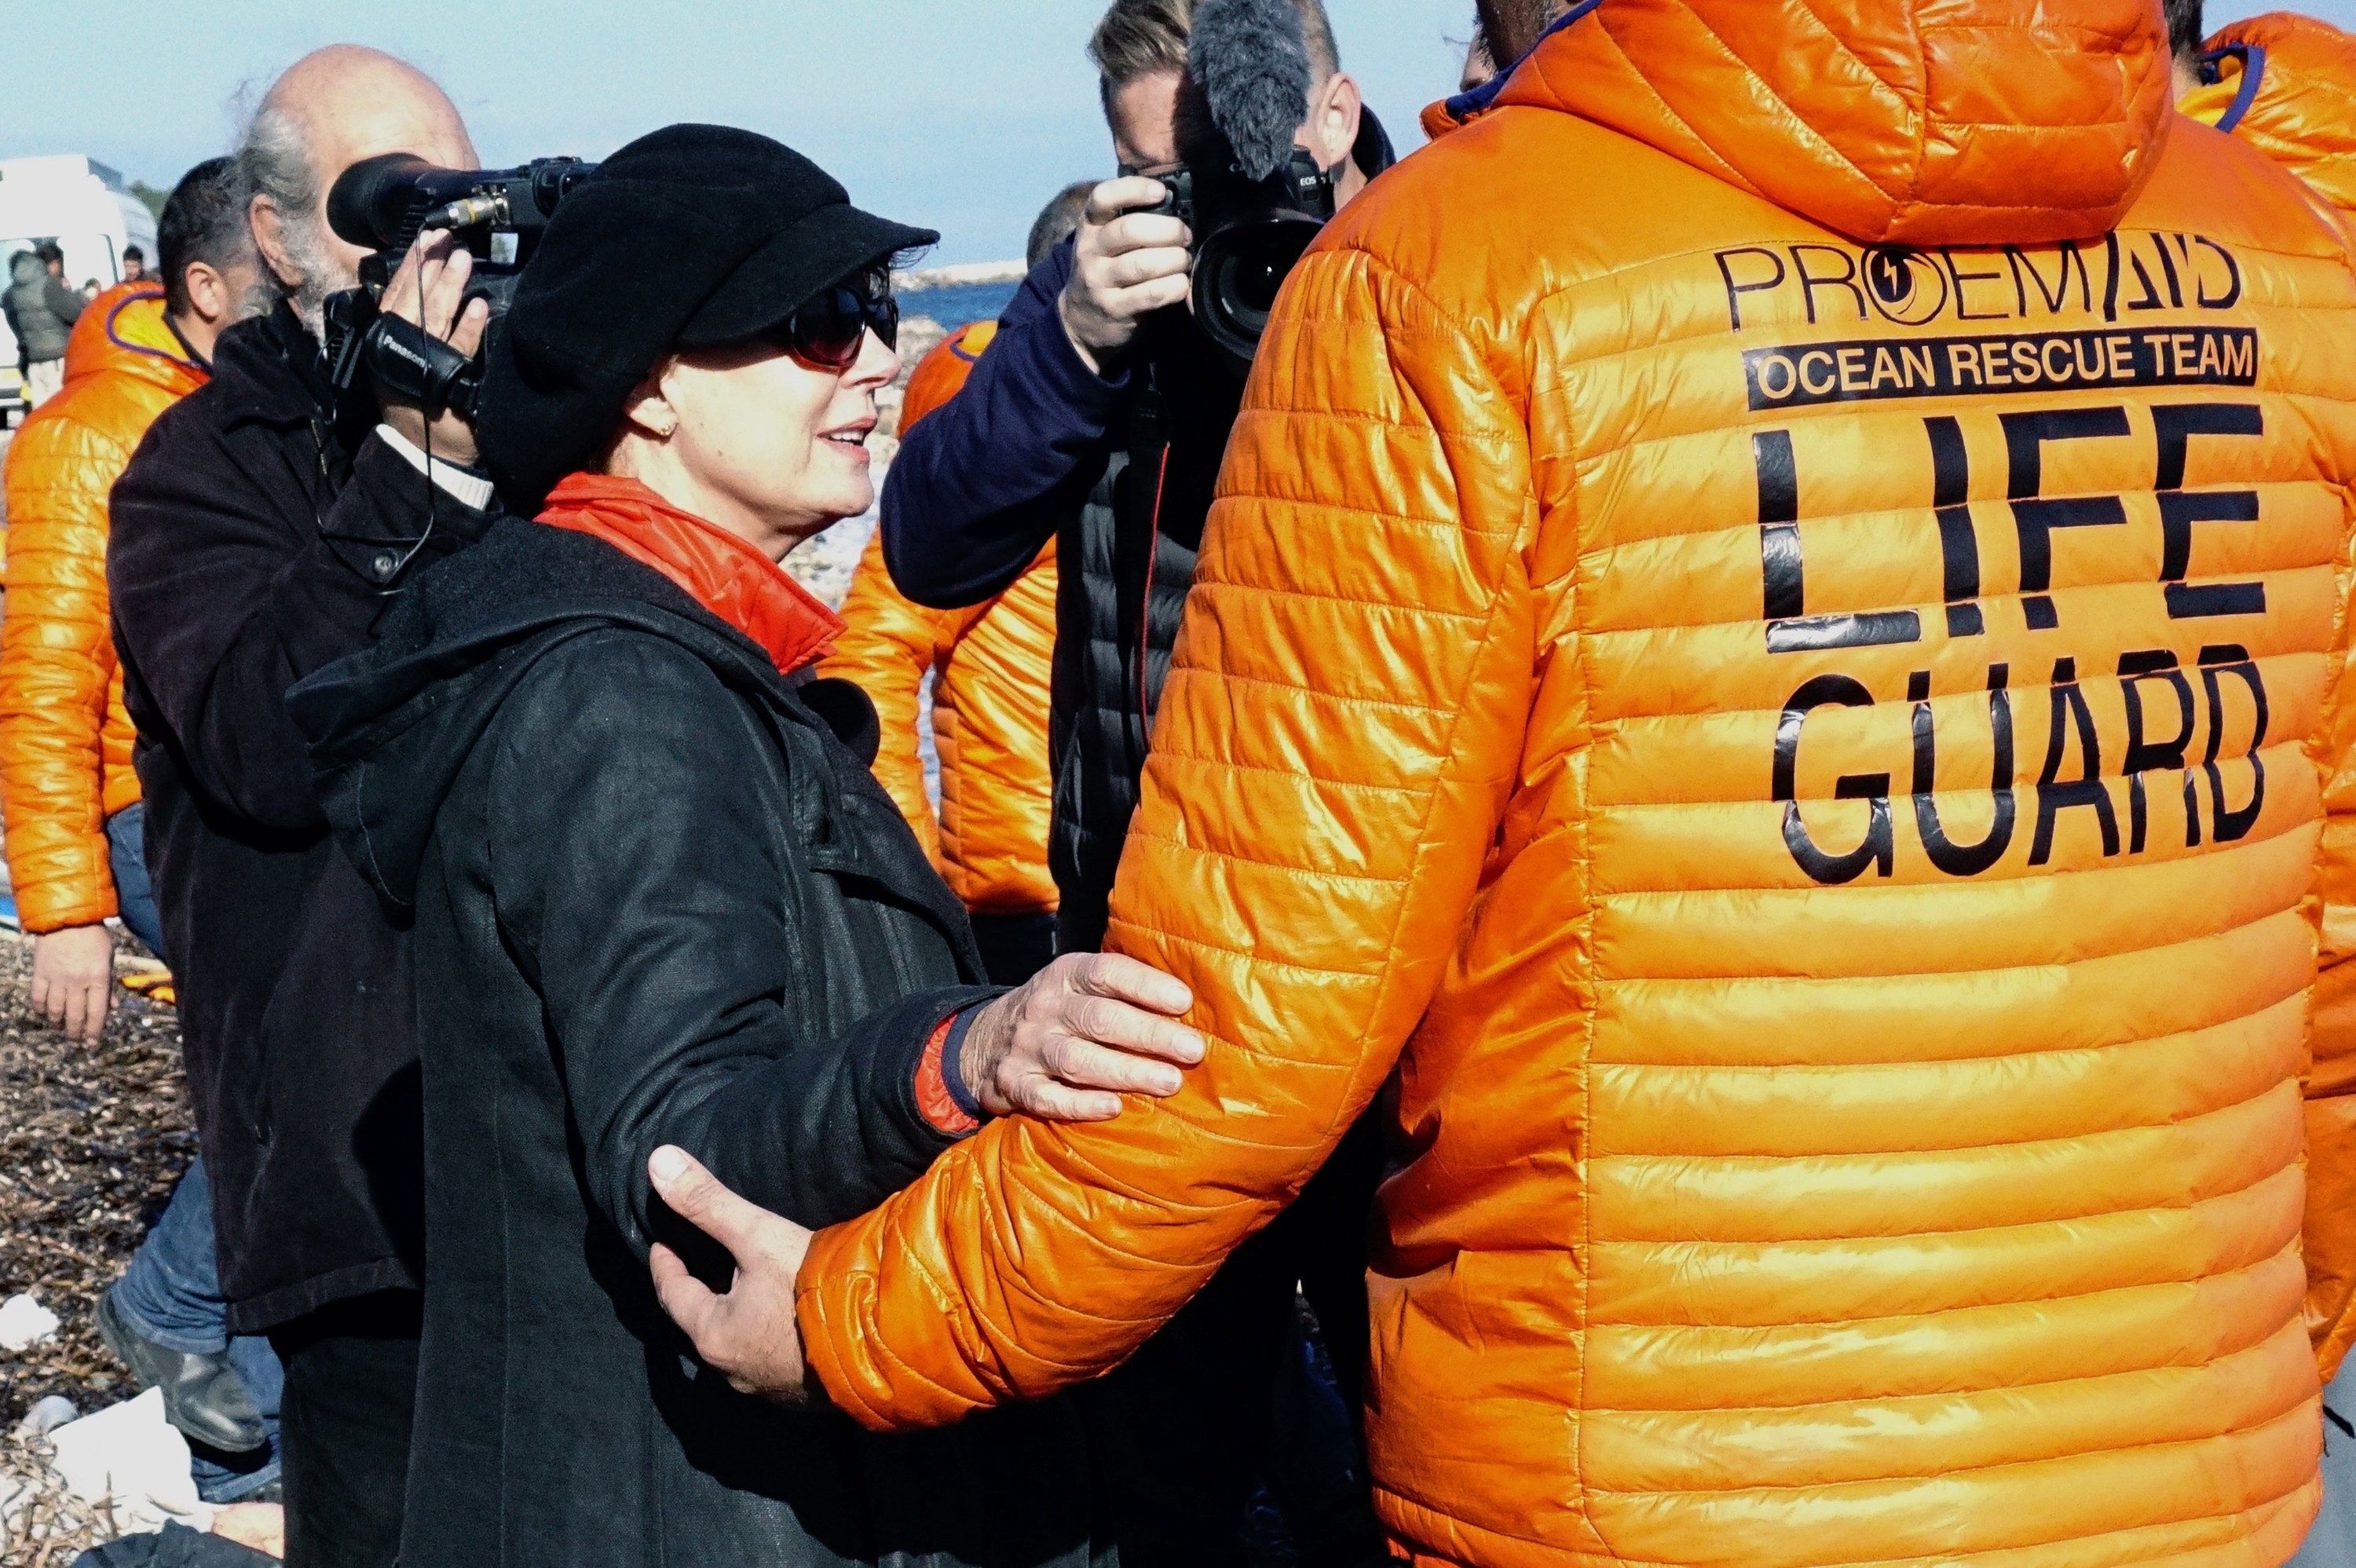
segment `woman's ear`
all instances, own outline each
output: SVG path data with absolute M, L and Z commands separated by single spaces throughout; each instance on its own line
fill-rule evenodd
M 680 422 L 679 413 L 667 397 L 665 384 L 668 375 L 678 360 L 670 356 L 646 375 L 633 390 L 623 410 L 625 421 L 638 432 L 656 441 L 666 441 L 675 433 Z

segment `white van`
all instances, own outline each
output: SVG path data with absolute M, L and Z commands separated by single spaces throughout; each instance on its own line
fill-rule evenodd
M 139 246 L 152 272 L 158 265 L 156 223 L 145 205 L 129 192 L 119 173 L 80 154 L 0 159 L 0 289 L 8 286 L 8 260 L 43 240 L 56 240 L 65 255 L 65 283 L 78 290 L 90 279 L 107 288 L 123 280 L 123 251 L 128 246 Z M 0 318 L 0 419 L 14 424 L 26 407 L 15 339 Z

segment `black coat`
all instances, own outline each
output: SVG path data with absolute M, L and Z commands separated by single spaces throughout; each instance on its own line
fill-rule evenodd
M 220 1278 L 232 1329 L 255 1332 L 341 1298 L 418 1284 L 422 1261 L 420 1120 L 406 942 L 332 843 L 284 695 L 296 679 L 365 645 L 388 602 L 415 572 L 487 527 L 374 434 L 339 435 L 316 346 L 285 309 L 225 332 L 216 347 L 212 380 L 158 418 L 112 493 L 108 569 L 112 613 L 147 816 L 147 854 L 177 990 L 187 1070 L 213 1194 Z
M 919 1115 L 913 1078 L 936 1024 L 989 995 L 964 915 L 883 790 L 816 709 L 843 705 L 873 726 L 864 699 L 834 682 L 798 688 L 763 653 L 661 577 L 593 538 L 535 524 L 502 522 L 481 545 L 429 573 L 371 651 L 307 682 L 295 695 L 338 834 L 387 900 L 414 912 L 426 1103 L 428 1293 L 403 1561 L 409 1566 L 866 1563 L 1085 1564 L 1092 1560 L 1087 1448 L 1071 1402 L 1063 1399 L 910 1437 L 876 1438 L 829 1408 L 790 1413 L 736 1393 L 698 1364 L 655 1300 L 645 1260 L 651 1239 L 688 1240 L 650 1193 L 646 1158 L 661 1143 L 683 1145 L 744 1197 L 815 1227 L 862 1212 L 914 1179 L 952 1141 Z

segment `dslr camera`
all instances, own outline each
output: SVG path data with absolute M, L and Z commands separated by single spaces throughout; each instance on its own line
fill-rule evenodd
M 1254 180 L 1219 138 L 1215 151 L 1157 176 L 1166 190 L 1162 203 L 1131 210 L 1176 217 L 1194 231 L 1195 254 L 1191 269 L 1192 308 L 1199 330 L 1238 371 L 1248 371 L 1281 284 L 1337 208 L 1333 172 L 1319 166 L 1311 152 L 1295 147 L 1287 160 L 1264 178 Z M 1141 172 L 1125 166 L 1123 176 Z
M 359 268 L 360 285 L 326 301 L 327 353 L 335 387 L 348 392 L 367 375 L 393 395 L 416 402 L 432 417 L 450 410 L 471 421 L 478 409 L 482 358 L 465 357 L 412 323 L 380 313 L 381 296 L 404 255 L 422 233 L 452 231 L 475 259 L 464 300 L 487 299 L 494 322 L 509 309 L 519 279 L 562 200 L 597 167 L 572 156 L 543 158 L 508 171 L 439 168 L 410 154 L 394 153 L 365 160 L 345 170 L 330 189 L 327 208 L 329 226 L 346 242 L 371 249 Z

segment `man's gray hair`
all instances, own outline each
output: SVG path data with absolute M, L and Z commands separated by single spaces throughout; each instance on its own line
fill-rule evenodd
M 296 279 L 275 278 L 283 293 L 315 336 L 324 336 L 324 306 L 327 296 L 341 286 L 320 215 L 320 179 L 309 143 L 309 126 L 299 117 L 266 101 L 251 117 L 234 155 L 242 206 L 249 207 L 254 197 L 265 198 L 281 217 L 284 260 L 299 272 Z

